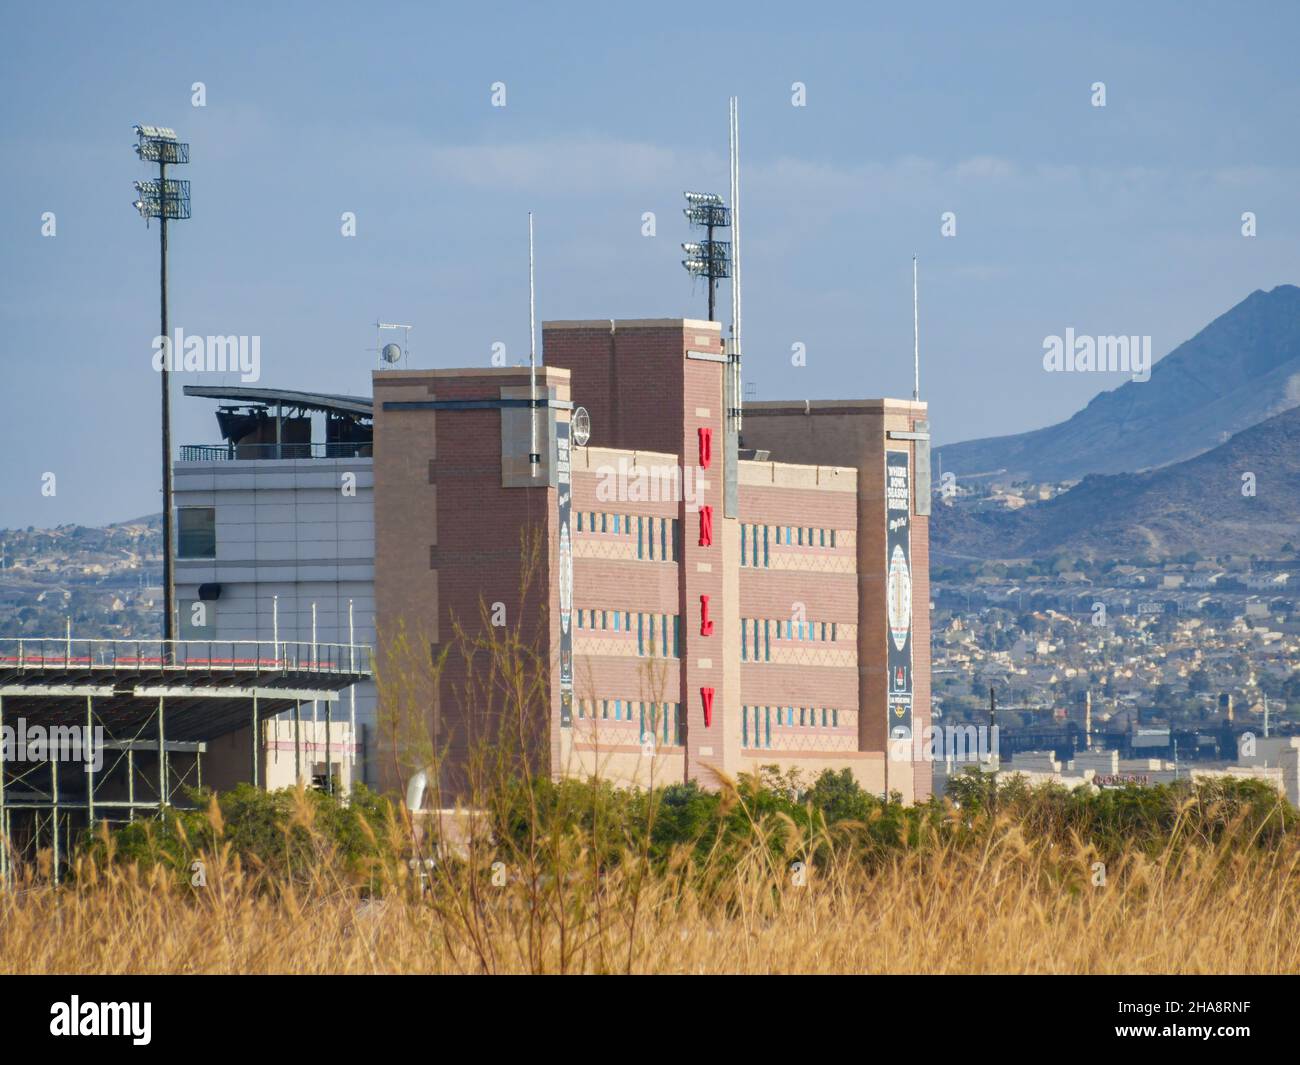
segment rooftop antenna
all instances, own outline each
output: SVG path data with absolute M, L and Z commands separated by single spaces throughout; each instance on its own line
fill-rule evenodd
M 158 164 L 158 179 L 134 182 L 138 197 L 133 205 L 144 219 L 158 218 L 160 222 L 160 306 L 162 349 L 164 356 L 161 367 L 161 409 L 163 477 L 162 522 L 163 554 L 163 657 L 165 664 L 170 662 L 171 642 L 174 638 L 175 588 L 173 534 L 173 478 L 171 457 L 170 372 L 176 353 L 172 351 L 168 333 L 168 283 L 167 279 L 168 221 L 190 219 L 190 182 L 166 178 L 167 164 L 180 165 L 189 163 L 189 144 L 178 141 L 175 131 L 165 127 L 138 124 L 133 127 L 138 139 L 134 149 L 141 162 Z
M 407 324 L 378 321 L 375 323 L 377 331 L 377 345 L 375 349 L 379 354 L 378 368 L 382 369 L 394 367 L 400 362 L 409 363 L 409 334 L 413 326 Z M 386 344 L 381 343 L 382 339 L 382 333 L 386 330 L 403 330 L 404 338 L 401 346 L 391 342 Z
M 917 256 L 913 255 L 913 297 L 914 325 L 914 385 L 913 398 L 914 402 L 919 402 L 919 321 L 917 267 Z
M 530 417 L 531 445 L 529 457 L 531 476 L 536 479 L 540 470 L 540 454 L 538 450 L 536 360 L 535 337 L 536 332 L 535 317 L 534 239 L 533 234 L 533 214 L 530 210 L 528 214 L 529 248 L 529 293 L 530 315 Z
M 731 383 L 732 408 L 729 412 L 733 430 L 739 433 L 742 423 L 743 395 L 741 369 L 741 338 L 742 324 L 741 279 L 740 184 L 739 179 L 739 114 L 738 97 L 730 97 L 729 105 L 730 184 L 732 245 L 731 251 L 732 277 L 731 289 L 732 318 L 730 343 L 727 350 Z

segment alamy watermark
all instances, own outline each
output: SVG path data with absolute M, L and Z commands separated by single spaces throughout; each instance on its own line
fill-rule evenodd
M 80 1037 L 93 1036 L 130 1037 L 134 1046 L 146 1046 L 151 1042 L 151 1002 L 115 1002 L 81 1001 L 78 995 L 72 995 L 69 1001 L 57 1001 L 50 1006 L 50 1035 Z
M 655 465 L 635 465 L 621 458 L 616 466 L 603 464 L 596 469 L 598 480 L 596 492 L 597 499 L 602 502 L 684 502 L 690 507 L 698 507 L 702 501 L 705 483 L 703 470 L 693 467 L 679 467 L 675 464 Z
M 260 336 L 185 335 L 183 330 L 177 327 L 174 340 L 160 335 L 152 341 L 153 352 L 152 367 L 157 372 L 164 370 L 190 372 L 238 372 L 243 383 L 252 383 L 260 380 Z
M 999 755 L 999 726 L 954 725 L 938 726 L 926 725 L 914 733 L 905 726 L 895 726 L 889 740 L 891 761 L 934 761 L 945 763 L 986 763 Z
M 82 762 L 86 773 L 101 771 L 104 759 L 104 730 L 102 726 L 67 725 L 28 725 L 26 718 L 18 717 L 16 726 L 6 723 L 0 730 L 0 745 L 5 763 L 18 762 Z
M 1071 326 L 1065 330 L 1064 336 L 1050 335 L 1043 339 L 1043 369 L 1048 372 L 1119 372 L 1130 373 L 1134 381 L 1145 382 L 1151 377 L 1151 336 L 1103 336 L 1077 335 Z

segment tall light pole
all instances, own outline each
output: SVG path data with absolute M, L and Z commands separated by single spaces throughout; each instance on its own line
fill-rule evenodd
M 190 218 L 190 182 L 166 178 L 167 164 L 187 164 L 189 160 L 189 145 L 178 141 L 174 131 L 163 127 L 136 125 L 134 129 L 138 139 L 135 150 L 141 161 L 158 164 L 158 179 L 134 182 L 138 197 L 134 205 L 144 219 L 158 218 L 160 222 L 160 292 L 162 352 L 161 385 L 161 410 L 163 485 L 162 533 L 163 539 L 163 590 L 164 594 L 163 659 L 170 660 L 170 641 L 174 640 L 175 602 L 173 527 L 173 480 L 171 458 L 170 407 L 170 374 L 173 352 L 168 331 L 167 278 L 167 224 L 169 219 L 181 220 Z
M 705 241 L 683 243 L 681 246 L 687 257 L 682 264 L 692 276 L 706 278 L 708 285 L 708 320 L 714 320 L 717 280 L 731 277 L 730 242 L 713 240 L 715 228 L 728 228 L 731 223 L 730 212 L 718 195 L 709 193 L 685 192 L 685 197 L 689 206 L 683 210 L 689 224 L 705 229 L 706 237 Z

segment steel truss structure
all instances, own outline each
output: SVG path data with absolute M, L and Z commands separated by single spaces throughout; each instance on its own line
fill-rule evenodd
M 35 860 L 43 849 L 52 853 L 51 873 L 56 882 L 77 842 L 102 822 L 128 822 L 186 802 L 185 789 L 203 785 L 203 758 L 213 740 L 249 727 L 250 754 L 244 779 L 259 787 L 262 722 L 288 711 L 294 714 L 296 779 L 301 780 L 300 704 L 317 700 L 325 705 L 327 760 L 332 705 L 344 689 L 371 676 L 371 647 L 361 645 L 242 641 L 233 642 L 77 640 L 63 639 L 0 639 L 0 885 L 11 883 L 17 865 Z

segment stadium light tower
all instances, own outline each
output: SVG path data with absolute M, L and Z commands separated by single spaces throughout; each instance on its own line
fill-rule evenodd
M 717 280 L 730 277 L 730 242 L 714 241 L 714 229 L 728 227 L 731 221 L 729 210 L 718 195 L 710 193 L 684 192 L 689 206 L 683 210 L 689 224 L 706 229 L 705 241 L 684 243 L 680 246 L 687 255 L 682 264 L 692 276 L 706 278 L 708 285 L 708 320 L 713 321 Z
M 168 661 L 171 651 L 169 642 L 175 638 L 175 599 L 173 526 L 173 482 L 171 458 L 170 397 L 170 363 L 174 357 L 168 332 L 167 274 L 168 220 L 190 219 L 190 182 L 166 178 L 167 166 L 189 163 L 189 144 L 179 142 L 174 131 L 164 127 L 137 124 L 134 129 L 138 139 L 135 150 L 141 161 L 158 164 L 158 179 L 134 182 L 137 195 L 134 205 L 144 219 L 158 218 L 160 222 L 160 275 L 161 335 L 164 344 L 161 377 L 161 412 L 163 479 L 163 590 L 164 594 L 163 657 Z

